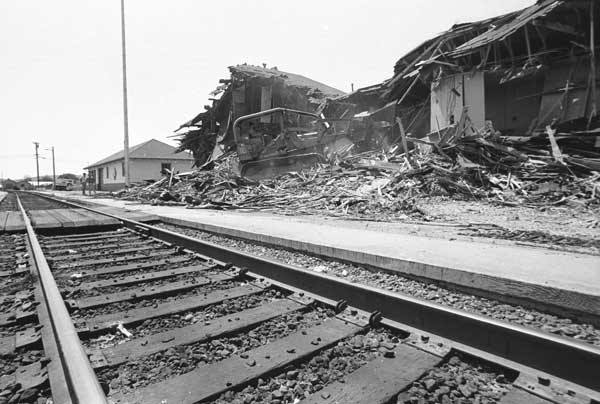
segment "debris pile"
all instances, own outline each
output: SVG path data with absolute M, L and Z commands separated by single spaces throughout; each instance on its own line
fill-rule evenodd
M 120 199 L 148 201 L 154 204 L 186 205 L 191 208 L 269 210 L 285 214 L 315 214 L 387 220 L 426 215 L 417 206 L 420 197 L 445 196 L 462 199 L 485 199 L 503 204 L 532 206 L 557 205 L 566 203 L 584 207 L 598 206 L 600 201 L 600 174 L 597 170 L 600 159 L 580 148 L 570 148 L 562 140 L 571 137 L 555 135 L 550 128 L 545 137 L 511 138 L 501 136 L 492 130 L 466 135 L 464 130 L 452 129 L 435 141 L 406 138 L 422 146 L 405 153 L 399 153 L 403 147 L 392 147 L 389 152 L 367 152 L 351 156 L 332 164 L 322 165 L 306 171 L 288 173 L 276 178 L 254 181 L 236 174 L 235 154 L 230 154 L 213 163 L 209 168 L 183 174 L 169 175 L 153 184 L 143 187 L 135 187 L 117 194 Z M 548 146 L 549 136 L 564 147 L 554 149 Z

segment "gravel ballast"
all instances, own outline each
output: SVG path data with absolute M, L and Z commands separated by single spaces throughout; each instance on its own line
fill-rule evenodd
M 180 346 L 133 361 L 119 367 L 100 371 L 98 375 L 99 380 L 109 384 L 111 394 L 127 392 L 174 376 L 192 371 L 197 367 L 217 362 L 236 354 L 240 354 L 286 336 L 292 333 L 320 324 L 335 313 L 330 310 L 319 308 L 312 311 L 303 313 L 299 312 L 287 314 L 263 323 L 258 326 L 239 334 L 227 337 L 215 339 L 185 346 Z
M 220 317 L 256 307 L 264 303 L 283 297 L 283 293 L 273 290 L 268 290 L 262 293 L 226 300 L 218 304 L 208 306 L 198 310 L 194 310 L 168 316 L 150 319 L 146 320 L 141 324 L 127 328 L 135 338 L 141 338 L 146 336 L 179 328 L 198 323 L 203 323 L 206 325 L 210 325 L 212 321 Z M 101 349 L 116 345 L 125 341 L 129 340 L 129 338 L 115 329 L 115 331 L 86 341 L 82 341 L 85 346 L 91 349 Z
M 358 266 L 295 252 L 222 236 L 185 227 L 161 223 L 156 226 L 223 246 L 233 248 L 262 257 L 281 261 L 285 263 L 340 277 L 352 282 L 360 283 L 390 291 L 401 293 L 458 309 L 525 326 L 536 328 L 559 335 L 572 338 L 595 345 L 600 347 L 600 330 L 592 325 L 578 322 L 567 318 L 545 313 L 518 305 L 508 304 L 499 301 L 450 290 L 432 283 L 428 283 L 381 271 L 372 271 Z
M 407 390 L 398 395 L 397 404 L 447 404 L 458 403 L 465 404 L 486 403 L 491 404 L 499 402 L 504 394 L 512 387 L 510 382 L 501 370 L 475 360 L 467 359 L 456 356 L 452 356 L 448 361 L 426 373 Z
M 98 316 L 131 310 L 145 307 L 150 310 L 157 307 L 161 304 L 177 301 L 188 297 L 204 295 L 211 292 L 233 288 L 244 284 L 246 282 L 234 281 L 221 282 L 201 285 L 193 289 L 170 296 L 153 298 L 136 301 L 124 301 L 94 308 L 80 310 L 76 310 L 70 315 L 74 320 L 78 320 L 82 319 L 91 318 Z
M 400 340 L 397 336 L 385 329 L 370 330 L 366 335 L 357 335 L 339 342 L 336 346 L 325 350 L 317 354 L 308 360 L 290 368 L 274 377 L 259 380 L 238 392 L 229 391 L 221 395 L 218 399 L 213 401 L 214 404 L 237 403 L 278 403 L 282 404 L 295 403 L 313 394 L 324 394 L 319 392 L 326 386 L 337 381 L 343 381 L 346 376 L 370 361 L 382 356 L 391 357 L 393 352 Z

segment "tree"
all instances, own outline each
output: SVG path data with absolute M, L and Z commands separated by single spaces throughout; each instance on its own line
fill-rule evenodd
M 59 175 L 58 178 L 62 178 L 66 179 L 77 180 L 79 179 L 79 176 L 75 174 L 69 173 L 66 173 Z

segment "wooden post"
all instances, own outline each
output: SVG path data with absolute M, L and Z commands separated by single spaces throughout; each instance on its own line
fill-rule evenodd
M 170 189 L 172 185 L 173 176 L 174 172 L 174 168 L 173 167 L 170 171 L 170 176 L 168 186 L 169 190 Z
M 396 117 L 396 120 L 398 125 L 400 129 L 402 143 L 405 154 L 406 160 L 408 164 L 409 168 L 413 169 L 412 168 L 410 161 L 409 154 L 409 149 L 408 151 L 406 136 L 402 122 L 400 117 Z
M 595 1 L 591 0 L 590 3 L 590 59 L 591 91 L 592 101 L 590 115 L 588 122 L 588 130 L 590 126 L 592 118 L 597 115 L 597 106 L 596 101 L 597 97 L 596 90 L 597 85 L 596 80 L 596 67 L 595 40 L 594 17 L 594 5 Z M 599 142 L 597 139 L 596 146 Z
M 412 89 L 413 87 L 419 79 L 420 78 L 420 74 L 417 74 L 417 75 L 413 81 L 411 83 L 408 88 L 402 96 L 397 102 L 396 105 L 400 105 L 404 100 Z
M 552 129 L 550 125 L 549 124 L 546 128 L 546 134 L 548 135 L 551 147 L 552 154 L 554 158 L 555 161 L 564 164 L 564 162 L 562 154 L 554 136 L 556 132 L 556 130 Z
M 526 44 L 528 55 L 528 61 L 531 61 L 532 56 L 531 55 L 531 47 L 529 35 L 527 27 L 527 25 L 526 23 L 523 27 L 525 34 Z

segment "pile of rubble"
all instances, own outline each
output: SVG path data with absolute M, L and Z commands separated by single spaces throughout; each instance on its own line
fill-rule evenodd
M 317 214 L 386 220 L 425 215 L 417 206 L 419 198 L 431 196 L 444 196 L 463 199 L 483 199 L 504 204 L 532 206 L 570 204 L 585 207 L 597 207 L 600 203 L 600 159 L 581 149 L 572 148 L 551 130 L 543 136 L 523 138 L 505 138 L 492 130 L 467 135 L 454 133 L 445 133 L 436 141 L 406 138 L 419 146 L 407 153 L 400 153 L 403 147 L 394 147 L 388 152 L 369 152 L 347 157 L 340 161 L 305 171 L 289 173 L 276 178 L 256 181 L 236 175 L 234 154 L 213 163 L 211 168 L 166 177 L 148 186 L 131 188 L 116 195 L 122 199 L 147 201 L 156 204 L 185 205 L 193 208 L 270 210 L 285 214 Z M 564 146 L 549 147 L 549 138 L 551 144 Z

